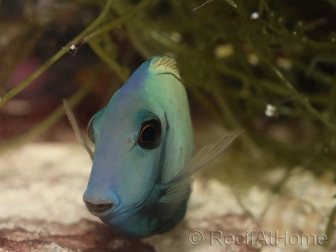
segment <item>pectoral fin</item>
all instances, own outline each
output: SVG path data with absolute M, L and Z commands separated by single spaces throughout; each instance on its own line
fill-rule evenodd
M 200 150 L 191 160 L 189 164 L 186 168 L 182 170 L 169 182 L 161 185 L 163 194 L 160 198 L 157 206 L 157 210 L 159 214 L 161 220 L 168 220 L 178 212 L 180 211 L 181 215 L 178 219 L 178 221 L 183 217 L 185 210 L 186 203 L 188 199 L 191 192 L 191 184 L 192 180 L 191 175 L 212 161 L 226 148 L 230 145 L 235 138 L 241 134 L 240 132 L 223 137 L 216 142 L 207 145 Z M 172 221 L 172 226 L 176 225 L 176 221 Z
M 176 201 L 177 198 L 184 199 L 188 198 L 191 192 L 190 185 L 192 181 L 192 179 L 190 176 L 179 183 L 176 183 L 172 185 L 165 190 L 165 194 L 164 196 L 160 198 L 160 202 L 165 203 Z
M 235 138 L 239 136 L 242 133 L 240 132 L 236 133 L 234 133 L 230 135 L 220 138 L 217 142 L 211 143 L 205 146 L 192 158 L 190 162 L 185 169 L 183 169 L 169 182 L 166 184 L 172 185 L 177 184 L 187 179 L 196 172 L 211 162 L 223 151 L 233 142 Z

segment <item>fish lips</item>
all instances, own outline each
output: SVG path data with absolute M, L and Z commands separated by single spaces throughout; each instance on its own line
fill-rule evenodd
M 100 216 L 99 217 L 102 222 L 114 231 L 120 234 L 135 238 L 139 238 L 140 239 L 149 237 L 156 234 L 158 227 L 159 221 L 154 217 L 147 213 L 143 213 L 141 208 L 135 209 L 128 208 L 121 211 L 116 214 L 111 213 Z
M 87 188 L 83 195 L 83 200 L 89 212 L 94 215 L 99 217 L 100 216 L 104 216 L 116 211 L 119 207 L 120 205 L 120 201 L 118 196 L 112 191 L 106 187 L 102 185 L 95 185 Z

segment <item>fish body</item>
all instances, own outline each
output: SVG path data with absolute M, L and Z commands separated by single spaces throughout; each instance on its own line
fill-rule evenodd
M 89 137 L 95 145 L 93 164 L 89 181 L 83 199 L 89 211 L 100 218 L 105 224 L 121 234 L 139 238 L 143 238 L 167 232 L 183 219 L 191 189 L 191 175 L 213 159 L 234 140 L 237 134 L 221 139 L 216 143 L 205 147 L 199 153 L 193 157 L 194 142 L 192 126 L 186 92 L 180 78 L 175 60 L 167 56 L 156 56 L 143 63 L 130 78 L 113 96 L 107 106 L 98 112 L 90 121 L 88 127 Z

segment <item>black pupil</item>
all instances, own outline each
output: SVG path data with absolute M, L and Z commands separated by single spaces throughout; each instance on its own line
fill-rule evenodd
M 150 150 L 156 148 L 158 145 L 160 141 L 161 137 L 161 127 L 160 120 L 156 119 L 151 119 L 153 120 L 146 121 L 142 123 L 139 135 L 138 142 L 139 146 L 144 149 Z
M 155 140 L 156 136 L 156 130 L 154 126 L 152 125 L 147 125 L 143 128 L 141 136 L 141 141 L 144 143 L 149 143 Z

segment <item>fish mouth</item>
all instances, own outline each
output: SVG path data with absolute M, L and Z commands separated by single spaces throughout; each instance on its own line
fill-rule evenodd
M 90 213 L 100 218 L 102 218 L 106 217 L 111 218 L 111 219 L 126 213 L 126 212 L 133 211 L 138 211 L 143 205 L 149 197 L 149 195 L 145 196 L 147 197 L 144 197 L 139 201 L 137 203 L 131 204 L 125 207 L 113 207 L 107 210 L 105 210 L 108 206 L 99 206 L 100 205 L 108 205 L 106 204 L 92 204 L 96 206 L 94 207 L 100 208 L 97 210 L 102 212 L 92 212 L 88 206 L 86 201 L 85 203 Z M 113 206 L 112 202 L 111 204 L 108 204 Z
M 109 218 L 113 218 L 122 214 L 132 209 L 137 209 L 137 208 L 136 204 L 134 204 L 124 208 L 120 208 L 116 207 L 113 203 L 93 203 L 87 200 L 84 200 L 86 207 L 91 214 L 100 218 L 108 216 Z
M 99 204 L 92 203 L 88 201 L 84 201 L 86 206 L 90 213 L 93 213 L 91 214 L 95 215 L 99 214 L 98 215 L 109 212 L 113 207 L 113 204 L 111 203 L 97 203 Z

